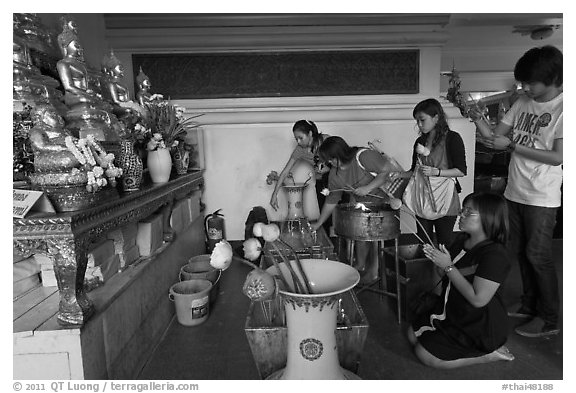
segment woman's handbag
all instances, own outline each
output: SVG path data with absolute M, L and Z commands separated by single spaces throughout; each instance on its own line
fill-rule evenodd
M 454 196 L 455 182 L 454 178 L 442 177 L 429 177 L 425 176 L 417 165 L 407 185 L 402 198 L 405 205 L 418 216 L 426 219 L 433 220 L 440 218 L 446 215 L 450 207 Z

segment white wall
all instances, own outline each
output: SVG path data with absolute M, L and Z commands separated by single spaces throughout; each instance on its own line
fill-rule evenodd
M 202 117 L 206 165 L 204 202 L 208 213 L 221 208 L 226 220 L 226 232 L 229 240 L 243 240 L 245 220 L 253 206 L 263 206 L 271 220 L 285 219 L 287 209 L 281 198 L 281 208 L 275 212 L 268 203 L 274 186 L 266 184 L 266 177 L 271 170 L 281 170 L 296 145 L 291 130 L 295 121 L 302 119 L 313 120 L 322 132 L 343 137 L 351 146 L 366 146 L 368 142 L 379 138 L 382 150 L 394 157 L 407 169 L 410 165 L 412 144 L 418 135 L 412 117 L 412 110 L 415 104 L 428 96 L 412 95 L 406 96 L 348 97 L 307 97 L 308 102 L 302 103 L 302 99 L 214 100 L 178 100 L 178 104 L 186 106 L 191 113 L 197 111 L 207 113 Z M 460 133 L 464 140 L 467 155 L 468 175 L 460 181 L 463 188 L 462 197 L 473 191 L 473 176 L 475 131 L 471 123 L 461 117 L 449 103 L 444 104 L 452 128 Z M 404 232 L 416 229 L 409 217 L 403 217 L 403 221 L 412 223 L 401 227 Z

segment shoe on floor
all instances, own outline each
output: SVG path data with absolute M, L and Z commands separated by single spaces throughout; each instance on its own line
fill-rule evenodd
M 520 326 L 515 329 L 516 333 L 522 336 L 532 338 L 545 337 L 555 335 L 559 333 L 560 329 L 553 325 L 547 323 L 539 317 L 535 317 L 527 323 Z
M 522 318 L 526 319 L 535 317 L 535 312 L 534 312 L 527 308 L 523 306 L 521 306 L 515 311 L 508 311 L 507 315 L 510 317 L 518 318 Z

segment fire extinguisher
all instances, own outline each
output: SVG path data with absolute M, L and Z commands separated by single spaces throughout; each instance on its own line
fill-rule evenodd
M 207 252 L 211 253 L 217 243 L 225 238 L 225 222 L 223 216 L 220 212 L 223 209 L 219 209 L 214 212 L 206 216 L 204 222 L 207 241 Z

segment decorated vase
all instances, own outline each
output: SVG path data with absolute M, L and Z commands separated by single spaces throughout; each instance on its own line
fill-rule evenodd
M 190 159 L 190 152 L 186 150 L 182 149 L 175 149 L 172 157 L 174 162 L 174 166 L 178 175 L 183 175 L 187 173 Z
M 152 151 L 148 151 L 147 158 L 147 164 L 151 179 L 153 183 L 165 183 L 169 181 L 170 175 L 172 168 L 172 160 L 171 155 L 169 149 L 165 148 L 159 148 Z
M 143 176 L 143 163 L 141 159 L 134 149 L 134 142 L 127 140 L 120 141 L 120 152 L 118 160 L 118 163 L 123 172 L 122 179 L 122 189 L 126 192 L 135 191 L 139 189 L 141 185 Z
M 301 262 L 312 289 L 312 294 L 298 294 L 293 291 L 293 284 L 289 270 L 285 263 L 279 265 L 291 288 L 287 290 L 280 289 L 279 292 L 285 311 L 287 331 L 287 360 L 286 367 L 270 375 L 267 379 L 281 379 L 298 380 L 313 379 L 317 380 L 326 379 L 360 379 L 357 375 L 339 365 L 336 337 L 337 320 L 340 295 L 356 286 L 360 278 L 359 274 L 356 269 L 346 264 L 336 261 L 316 259 L 302 259 Z M 272 274 L 278 271 L 275 265 L 266 270 Z M 297 273 L 301 278 L 301 274 L 294 261 L 290 261 Z
M 288 212 L 286 220 L 296 220 L 300 218 L 305 218 L 304 209 L 303 197 L 304 189 L 309 185 L 305 183 L 295 183 L 297 184 L 289 185 L 285 184 L 281 187 L 286 191 L 288 208 Z

